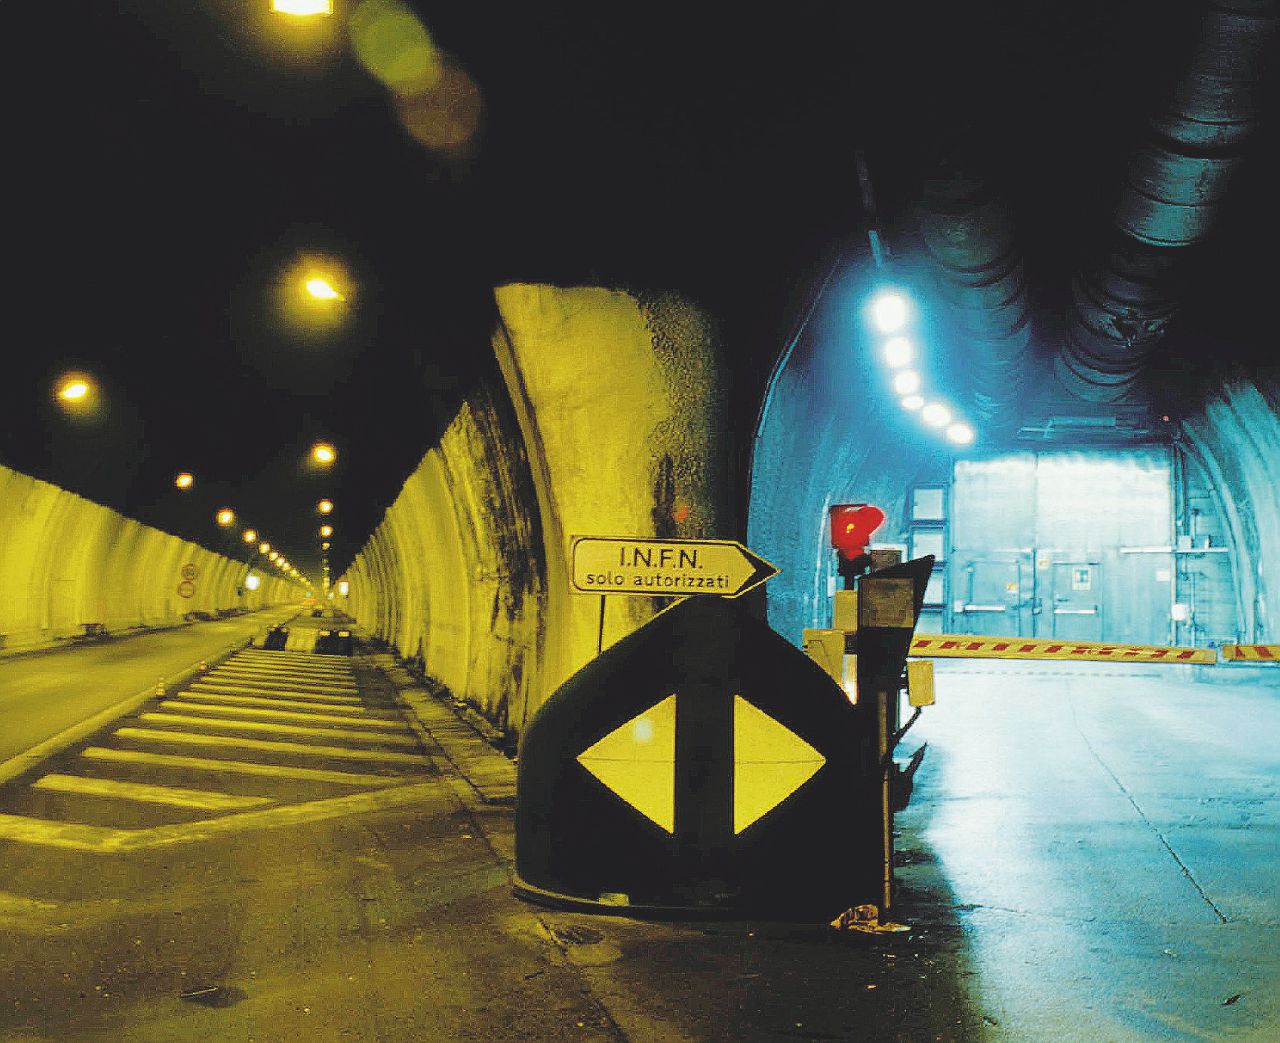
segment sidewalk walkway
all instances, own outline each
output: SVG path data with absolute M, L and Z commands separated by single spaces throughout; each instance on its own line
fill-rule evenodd
M 371 657 L 395 688 L 398 697 L 410 710 L 418 725 L 440 749 L 459 775 L 471 788 L 483 804 L 513 807 L 515 801 L 516 763 L 488 744 L 485 736 L 414 678 L 387 653 Z

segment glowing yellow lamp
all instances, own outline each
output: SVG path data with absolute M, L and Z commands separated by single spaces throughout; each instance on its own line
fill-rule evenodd
M 290 15 L 296 17 L 330 16 L 333 12 L 333 5 L 332 0 L 272 0 L 271 10 L 277 13 Z
M 175 486 L 180 489 L 187 489 L 191 488 L 194 482 L 194 478 L 192 474 L 188 472 L 180 472 L 175 479 Z
M 235 513 L 232 509 L 224 507 L 217 512 L 216 518 L 218 525 L 225 528 L 233 525 L 236 518 Z

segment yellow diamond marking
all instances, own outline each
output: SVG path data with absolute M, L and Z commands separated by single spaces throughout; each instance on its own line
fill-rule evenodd
M 734 833 L 740 833 L 803 786 L 826 762 L 825 757 L 803 739 L 739 695 L 734 697 Z
M 583 767 L 622 799 L 669 833 L 674 831 L 675 719 L 675 695 L 673 694 L 608 734 L 578 756 L 577 760 Z

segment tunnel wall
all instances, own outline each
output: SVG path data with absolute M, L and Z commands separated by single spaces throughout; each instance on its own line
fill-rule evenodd
M 492 341 L 494 374 L 470 394 L 436 446 L 429 449 L 349 571 L 348 611 L 407 658 L 419 658 L 425 673 L 505 728 L 516 731 L 558 686 L 595 655 L 601 600 L 569 591 L 570 540 L 577 534 L 725 538 L 733 534 L 725 506 L 727 439 L 720 390 L 723 386 L 713 329 L 699 309 L 675 295 L 519 284 L 496 290 L 499 319 Z M 605 645 L 630 633 L 668 603 L 662 598 L 612 596 L 605 605 Z
M 48 646 L 82 633 L 82 623 L 102 623 L 111 632 L 181 623 L 185 612 L 213 612 L 238 606 L 255 609 L 300 598 L 299 589 L 276 577 L 264 576 L 260 590 L 238 597 L 236 591 L 245 574 L 245 565 L 140 523 L 51 484 L 0 466 L 0 636 L 0 649 L 8 651 Z M 192 563 L 198 572 L 190 598 L 180 596 L 181 568 Z
M 1227 377 L 1180 426 L 1184 450 L 1205 472 L 1207 490 L 1217 498 L 1230 538 L 1235 576 L 1239 638 L 1245 642 L 1280 643 L 1280 386 L 1269 380 L 1256 381 L 1239 374 Z
M 832 503 L 869 502 L 886 511 L 886 520 L 873 537 L 876 543 L 905 543 L 910 489 L 918 483 L 947 481 L 953 456 L 937 437 L 920 433 L 898 407 L 864 329 L 862 310 L 870 291 L 864 276 L 849 268 L 837 274 L 795 342 L 768 395 L 756 438 L 752 466 L 747 544 L 782 570 L 768 585 L 768 619 L 773 628 L 799 646 L 804 628 L 831 626 L 831 595 L 836 581 L 835 552 L 830 548 L 827 509 Z

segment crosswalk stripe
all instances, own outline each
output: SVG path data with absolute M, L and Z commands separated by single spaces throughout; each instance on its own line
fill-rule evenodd
M 334 746 L 315 745 L 278 740 L 263 740 L 246 737 L 170 731 L 156 728 L 121 727 L 112 734 L 121 738 L 181 745 L 235 748 L 267 753 L 299 755 L 394 764 L 412 764 L 426 766 L 425 755 Z
M 193 702 L 169 698 L 162 703 L 162 709 L 170 711 L 189 711 L 197 713 L 220 713 L 234 716 L 255 717 L 265 717 L 302 722 L 318 722 L 338 724 L 352 724 L 371 729 L 383 729 L 407 732 L 407 726 L 404 721 L 375 718 L 363 718 L 346 715 L 319 713 L 274 708 L 233 706 Z
M 0 814 L 0 839 L 80 851 L 104 851 L 117 850 L 128 844 L 135 831 L 131 830 L 43 820 L 8 814 Z
M 208 676 L 248 681 L 255 681 L 275 684 L 280 683 L 309 688 L 317 688 L 355 691 L 358 687 L 353 679 L 337 679 L 317 678 L 293 671 L 269 672 L 235 669 L 218 668 L 210 672 Z
M 298 804 L 258 809 L 185 823 L 139 829 L 123 829 L 37 819 L 0 813 L 0 839 L 56 848 L 103 853 L 117 853 L 206 840 L 246 830 L 303 825 L 353 814 L 379 812 L 428 800 L 440 791 L 436 782 L 397 786 Z
M 299 665 L 327 671 L 350 671 L 354 668 L 349 660 L 335 660 L 334 657 L 302 654 L 281 655 L 273 652 L 252 652 L 246 651 L 232 657 L 230 661 L 252 662 L 256 664 L 276 666 L 286 666 Z
M 31 788 L 47 791 L 114 798 L 146 803 L 202 810 L 229 811 L 260 807 L 274 802 L 271 798 L 223 793 L 59 774 L 49 774 L 36 781 Z
M 395 783 L 399 776 L 339 771 L 335 770 L 215 759 L 98 747 L 90 747 L 81 752 L 81 757 L 95 761 L 115 763 L 135 763 L 149 766 L 175 768 L 283 779 L 363 786 L 384 786 Z
M 242 656 L 236 656 L 225 660 L 226 665 L 234 665 L 257 669 L 301 670 L 326 675 L 354 675 L 354 667 L 348 663 L 335 664 L 310 660 L 284 660 L 266 659 Z
M 388 717 L 395 715 L 395 711 L 388 708 L 372 708 L 358 704 L 348 704 L 332 702 L 317 702 L 261 696 L 230 694 L 193 689 L 183 689 L 177 693 L 177 698 L 197 700 L 202 702 L 235 705 L 274 707 L 365 715 L 384 715 Z
M 387 735 L 347 728 L 315 727 L 301 725 L 229 720 L 159 712 L 147 712 L 139 715 L 139 720 L 160 725 L 178 724 L 236 731 L 255 731 L 286 735 L 311 736 L 322 738 L 379 743 L 396 746 L 416 747 L 419 741 L 411 735 Z
M 289 689 L 211 681 L 198 681 L 191 684 L 192 689 L 211 689 L 232 694 L 278 695 L 284 697 L 328 702 L 359 703 L 360 699 L 356 696 L 326 694 L 298 691 Z

